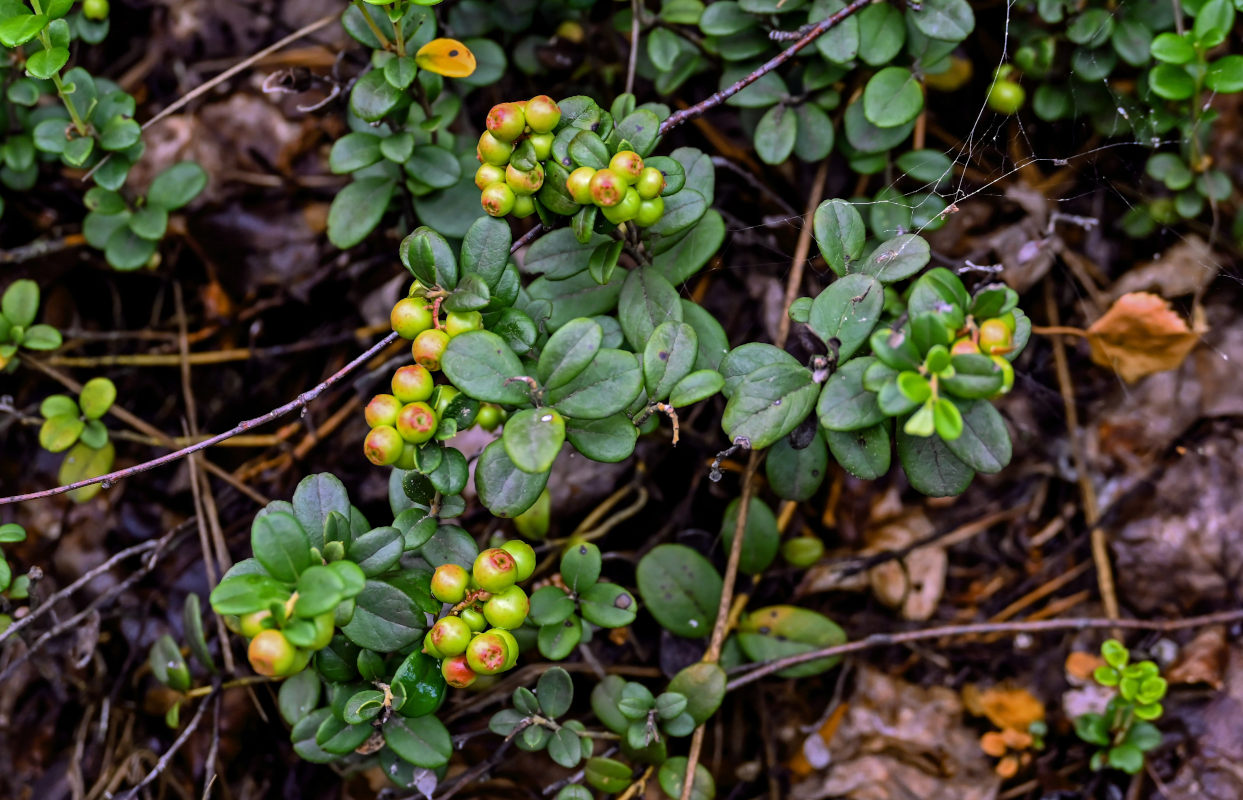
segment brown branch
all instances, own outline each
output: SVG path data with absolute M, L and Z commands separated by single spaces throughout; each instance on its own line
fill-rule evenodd
M 1032 633 L 1072 630 L 1128 629 L 1167 632 L 1220 624 L 1227 624 L 1243 620 L 1243 608 L 1187 618 L 1170 620 L 1116 619 L 1104 618 L 1072 618 L 1048 620 L 1030 620 L 1001 623 L 975 623 L 943 626 L 913 631 L 890 633 L 876 633 L 855 641 L 794 655 L 764 663 L 728 683 L 726 691 L 732 691 L 766 676 L 787 668 L 819 659 L 850 654 L 878 647 L 946 637 L 959 637 L 1001 633 L 1005 634 Z
M 846 7 L 816 24 L 791 46 L 724 90 L 715 93 L 699 103 L 674 113 L 661 124 L 659 132 L 662 136 L 673 128 L 693 118 L 722 103 L 760 78 L 783 64 L 822 35 L 865 7 L 880 0 L 854 0 Z

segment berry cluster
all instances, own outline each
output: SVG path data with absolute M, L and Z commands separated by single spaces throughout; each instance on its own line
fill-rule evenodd
M 510 214 L 523 219 L 535 211 L 533 195 L 544 185 L 545 172 L 542 163 L 550 156 L 554 139 L 553 130 L 561 120 L 561 111 L 557 103 L 545 94 L 523 102 L 500 103 L 492 108 L 486 119 L 487 130 L 481 135 L 477 149 L 477 158 L 481 163 L 474 180 L 482 192 L 481 203 L 487 213 L 496 218 Z
M 1014 371 L 1010 361 L 1003 357 L 1014 350 L 1014 337 L 1017 326 L 1017 320 L 1012 310 L 1006 312 L 996 317 L 982 321 L 974 321 L 962 329 L 950 348 L 951 355 L 970 354 L 981 354 L 989 356 L 1001 371 L 1003 376 L 1003 382 L 998 394 L 1004 394 L 1010 391 L 1014 382 Z
M 285 603 L 281 620 L 267 608 L 238 616 L 228 615 L 224 617 L 227 628 L 249 639 L 248 659 L 256 673 L 270 677 L 285 677 L 301 671 L 307 666 L 314 652 L 323 649 L 331 642 L 336 626 L 336 611 L 332 610 L 310 616 L 300 616 L 297 601 L 298 594 L 294 594 Z
M 548 96 L 541 95 L 524 102 L 501 103 L 492 108 L 486 118 L 486 131 L 481 135 L 476 155 L 481 164 L 475 175 L 476 186 L 481 190 L 481 205 L 490 216 L 501 217 L 511 214 L 519 218 L 527 217 L 536 210 L 535 194 L 545 186 L 546 173 L 544 163 L 550 158 L 556 138 L 554 131 L 561 119 L 560 106 Z M 607 221 L 615 225 L 633 220 L 640 227 L 652 226 L 664 215 L 664 202 L 661 196 L 666 187 L 665 175 L 658 168 L 645 166 L 641 155 L 628 147 L 613 154 L 604 168 L 580 166 L 564 177 L 564 188 L 575 204 L 597 206 Z
M 415 281 L 408 296 L 398 301 L 391 311 L 390 320 L 393 330 L 405 339 L 412 341 L 412 353 L 415 364 L 401 367 L 395 372 L 391 381 L 392 394 L 378 394 L 369 401 L 364 412 L 370 430 L 364 442 L 364 454 L 376 466 L 394 465 L 407 471 L 415 467 L 415 448 L 437 436 L 441 421 L 461 392 L 450 384 L 436 385 L 433 373 L 440 371 L 441 357 L 451 338 L 465 332 L 483 329 L 482 315 L 479 311 L 448 312 L 441 318 L 439 297 L 433 297 L 420 281 Z M 504 413 L 499 406 L 484 403 L 479 408 L 473 422 L 487 430 L 493 430 L 503 421 Z
M 664 214 L 664 202 L 661 195 L 665 187 L 665 178 L 661 171 L 653 167 L 646 167 L 639 154 L 630 150 L 621 150 L 611 157 L 608 167 L 596 170 L 586 166 L 577 167 L 568 177 L 566 185 L 575 202 L 583 205 L 594 203 L 609 222 L 619 224 L 633 220 L 639 227 L 648 227 L 656 223 Z
M 516 583 L 530 577 L 536 567 L 536 556 L 531 546 L 520 540 L 509 540 L 500 547 L 485 550 L 477 556 L 470 574 L 458 564 L 443 564 L 436 569 L 431 580 L 431 593 L 437 600 L 452 605 L 452 609 L 435 623 L 425 636 L 423 652 L 441 661 L 441 670 L 447 684 L 458 689 L 472 685 L 479 675 L 493 675 L 510 669 L 516 664 L 520 646 L 511 631 L 521 626 L 530 611 L 528 595 Z

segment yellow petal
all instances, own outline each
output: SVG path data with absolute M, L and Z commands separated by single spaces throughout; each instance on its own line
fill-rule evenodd
M 476 60 L 474 54 L 462 43 L 453 39 L 439 38 L 431 41 L 419 49 L 415 57 L 416 64 L 422 69 L 449 77 L 460 78 L 470 76 L 476 70 Z

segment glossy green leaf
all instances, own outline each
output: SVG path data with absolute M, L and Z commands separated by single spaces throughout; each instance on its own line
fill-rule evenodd
M 818 247 L 826 262 L 839 276 L 845 275 L 850 264 L 861 256 L 866 238 L 866 230 L 861 216 L 852 204 L 843 200 L 829 200 L 820 204 L 813 217 L 813 232 Z
M 362 242 L 377 226 L 385 213 L 396 187 L 394 179 L 383 177 L 368 177 L 355 180 L 337 193 L 329 209 L 327 234 L 331 242 L 340 249 L 348 249 Z
M 633 454 L 639 431 L 625 414 L 620 413 L 599 419 L 570 419 L 566 421 L 566 437 L 581 454 L 594 461 L 608 463 L 616 463 L 624 460 Z
M 720 600 L 722 579 L 710 562 L 699 553 L 684 545 L 662 544 L 650 551 L 640 560 L 636 573 L 637 586 L 644 605 L 660 625 L 676 635 L 693 638 L 705 637 L 710 634 Z
M 642 373 L 637 358 L 631 353 L 620 350 L 601 348 L 589 367 L 563 386 L 548 392 L 546 401 L 568 418 L 599 419 L 613 415 L 628 407 L 639 394 L 642 384 Z
M 873 480 L 885 475 L 889 470 L 891 462 L 890 424 L 886 421 L 871 426 L 846 432 L 840 431 L 824 430 L 824 437 L 835 460 L 845 469 L 856 477 L 867 480 Z
M 722 418 L 722 427 L 732 443 L 745 438 L 753 450 L 767 447 L 786 435 L 801 423 L 814 407 L 819 388 L 814 382 L 811 372 L 802 366 L 776 363 L 758 369 L 746 375 L 732 392 Z
M 939 437 L 914 436 L 899 430 L 897 434 L 897 452 L 905 473 L 912 486 L 923 494 L 936 497 L 957 495 L 965 490 L 974 476 L 974 471 L 953 454 Z
M 780 532 L 775 515 L 766 503 L 758 498 L 752 498 L 749 503 L 739 564 L 739 569 L 748 574 L 756 575 L 763 572 L 774 561 L 780 545 Z M 726 552 L 731 550 L 736 529 L 741 500 L 736 498 L 727 505 L 720 529 L 723 545 Z
M 452 338 L 442 357 L 442 369 L 457 388 L 477 400 L 507 405 L 522 405 L 528 403 L 529 387 L 522 381 L 510 380 L 524 375 L 523 368 L 517 357 L 499 336 L 488 331 L 479 330 L 464 333 Z
M 368 580 L 364 588 L 355 599 L 356 606 L 353 617 L 349 623 L 341 628 L 341 632 L 353 642 L 363 648 L 384 652 L 401 649 L 412 645 L 423 636 L 425 626 L 422 613 L 413 608 L 409 596 L 391 584 L 375 580 Z
M 765 464 L 766 475 L 773 492 L 783 499 L 802 502 L 811 498 L 822 484 L 827 472 L 827 451 L 824 441 L 815 436 L 806 447 L 795 449 L 787 436 L 775 443 L 770 449 Z
M 863 343 L 867 341 L 878 321 L 884 304 L 884 289 L 874 277 L 862 274 L 849 274 L 835 281 L 813 300 L 808 325 L 826 344 L 835 338 L 839 344 L 837 350 L 838 362 L 843 363 L 853 355 Z
M 484 449 L 477 462 L 475 472 L 475 480 L 480 502 L 496 516 L 511 518 L 519 515 L 533 505 L 547 483 L 547 473 L 531 474 L 522 471 L 510 461 L 502 442 L 496 441 Z

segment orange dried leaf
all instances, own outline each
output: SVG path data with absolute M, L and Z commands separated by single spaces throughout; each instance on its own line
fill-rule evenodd
M 419 49 L 414 59 L 419 68 L 448 77 L 461 78 L 471 75 L 476 70 L 476 60 L 474 54 L 462 43 L 454 39 L 438 38 L 429 42 Z
M 1183 318 L 1173 310 L 1163 298 L 1147 292 L 1133 292 L 1121 296 L 1105 314 L 1088 328 L 1087 334 L 1092 360 L 1099 365 L 1111 367 L 1127 382 L 1133 382 L 1147 375 L 1178 368 L 1199 340 L 1199 333 L 1191 329 Z

